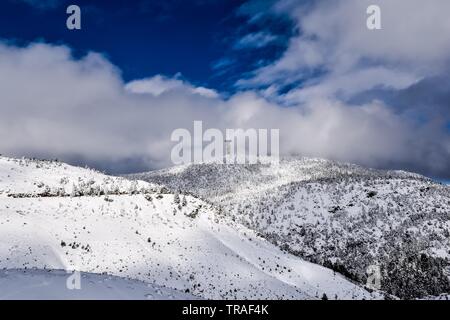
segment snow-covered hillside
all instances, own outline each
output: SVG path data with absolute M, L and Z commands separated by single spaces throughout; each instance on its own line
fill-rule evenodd
M 233 221 L 210 204 L 196 197 L 171 193 L 155 185 L 106 176 L 91 170 L 76 168 L 60 163 L 0 158 L 0 269 L 76 270 L 96 274 L 105 274 L 143 281 L 156 287 L 164 287 L 203 298 L 228 299 L 270 298 L 299 299 L 313 299 L 323 297 L 346 299 L 379 298 L 380 294 L 370 293 L 329 269 L 306 261 L 285 252 L 259 236 L 256 232 Z M 0 296 L 5 296 L 4 287 L 0 286 Z M 51 192 L 41 192 L 42 187 L 46 189 Z
M 30 269 L 26 270 L 22 269 L 18 270 L 13 269 L 11 270 L 0 270 L 0 300 L 15 300 L 19 299 L 32 300 L 75 300 L 79 299 L 98 300 L 96 299 L 109 300 L 186 300 L 197 299 L 195 296 L 167 288 L 145 283 L 141 281 L 126 279 L 119 277 L 106 275 L 102 274 L 80 273 L 80 290 L 74 288 L 68 290 L 67 283 L 70 279 L 70 272 L 63 270 L 38 270 Z
M 26 159 L 16 159 L 0 157 L 0 196 L 4 195 L 16 197 L 26 197 L 35 196 L 39 197 L 58 196 L 71 196 L 94 195 L 117 194 L 128 194 L 142 192 L 151 192 L 161 189 L 154 185 L 140 181 L 132 181 L 122 178 L 108 176 L 94 170 L 76 167 L 57 161 L 41 161 Z
M 281 160 L 280 164 L 238 165 L 204 164 L 182 166 L 159 171 L 134 175 L 130 177 L 166 185 L 169 189 L 187 192 L 197 195 L 221 207 L 223 213 L 258 233 L 275 245 L 303 258 L 332 268 L 361 283 L 367 283 L 367 269 L 371 266 L 380 267 L 382 289 L 394 295 L 404 298 L 412 298 L 436 295 L 450 291 L 450 188 L 417 174 L 400 171 L 387 171 L 368 169 L 359 166 L 318 159 L 293 158 Z

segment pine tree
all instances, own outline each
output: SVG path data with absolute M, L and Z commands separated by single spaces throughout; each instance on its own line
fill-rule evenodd
M 176 192 L 174 196 L 174 202 L 175 204 L 179 204 L 180 202 L 180 197 L 178 192 Z

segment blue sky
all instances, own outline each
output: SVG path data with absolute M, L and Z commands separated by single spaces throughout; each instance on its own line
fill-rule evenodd
M 0 135 L 10 137 L 0 141 L 0 153 L 17 157 L 24 156 L 59 159 L 75 164 L 91 166 L 114 173 L 135 172 L 170 166 L 171 132 L 178 128 L 191 128 L 194 120 L 202 120 L 206 127 L 280 129 L 280 147 L 282 155 L 321 157 L 379 168 L 410 170 L 445 180 L 450 178 L 450 21 L 447 16 L 450 6 L 449 0 L 334 0 L 165 0 L 108 1 L 22 0 L 3 0 L 0 7 Z M 81 6 L 82 30 L 71 31 L 66 28 L 66 8 L 70 3 Z M 383 29 L 374 31 L 366 28 L 367 5 L 380 5 Z
M 280 18 L 250 26 L 246 24 L 247 17 L 239 13 L 245 1 L 239 0 L 200 0 L 188 1 L 174 0 L 160 1 L 146 0 L 122 1 L 59 1 L 5 0 L 0 6 L 0 37 L 13 41 L 20 45 L 35 41 L 40 41 L 68 45 L 73 49 L 76 56 L 81 56 L 90 50 L 102 53 L 121 69 L 123 78 L 127 81 L 159 74 L 170 76 L 179 73 L 193 83 L 218 89 L 222 91 L 235 91 L 233 84 L 243 75 L 252 70 L 258 65 L 272 61 L 284 51 L 290 30 L 289 20 Z M 264 48 L 237 48 L 239 39 L 252 31 L 260 31 L 265 28 L 270 28 L 272 34 L 280 37 Z M 70 31 L 65 28 L 67 6 L 73 2 L 82 8 L 82 30 Z

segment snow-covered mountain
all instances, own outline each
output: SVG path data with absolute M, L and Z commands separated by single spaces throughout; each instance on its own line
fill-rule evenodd
M 280 164 L 235 165 L 227 164 L 191 164 L 158 171 L 133 175 L 129 177 L 163 185 L 174 191 L 187 192 L 201 197 L 220 207 L 223 214 L 253 230 L 272 243 L 295 255 L 334 269 L 361 283 L 366 283 L 368 275 L 367 270 L 376 268 L 380 270 L 382 290 L 402 298 L 417 298 L 450 292 L 450 188 L 414 173 L 368 169 L 358 166 L 319 159 L 297 158 L 281 159 Z
M 100 275 L 106 275 L 141 281 L 148 285 L 148 294 L 152 295 L 159 288 L 168 288 L 158 298 L 171 298 L 186 294 L 202 298 L 227 299 L 312 299 L 324 297 L 346 299 L 369 299 L 382 297 L 378 292 L 371 293 L 330 269 L 303 260 L 282 250 L 253 231 L 225 215 L 212 204 L 197 197 L 169 192 L 166 188 L 141 181 L 131 181 L 123 178 L 107 176 L 92 170 L 78 168 L 52 161 L 18 160 L 0 157 L 0 269 L 9 271 L 0 273 L 0 297 L 8 297 L 17 282 L 17 298 L 33 296 L 23 285 L 24 281 L 45 281 L 52 284 L 40 286 L 42 291 L 53 290 L 64 283 L 58 270 L 77 270 L 83 272 L 87 282 L 82 280 L 80 294 L 75 297 L 83 296 L 83 285 L 87 297 L 109 298 Z M 126 289 L 133 285 L 127 282 L 115 281 L 106 288 L 118 288 L 123 296 L 131 295 Z M 146 294 L 143 286 L 138 284 L 137 295 Z M 28 273 L 24 275 L 19 271 L 26 269 Z M 57 277 L 51 281 L 52 273 Z
M 74 197 L 86 195 L 114 195 L 161 191 L 158 186 L 140 181 L 131 181 L 124 178 L 108 176 L 91 169 L 71 166 L 61 162 L 55 161 L 42 161 L 26 159 L 13 159 L 4 157 L 0 157 L 0 196 L 8 196 L 17 198 L 24 197 L 41 197 L 70 196 Z

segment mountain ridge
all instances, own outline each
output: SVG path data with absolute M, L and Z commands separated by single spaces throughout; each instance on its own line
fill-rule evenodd
M 197 197 L 172 193 L 160 185 L 103 175 L 95 171 L 69 166 L 60 162 L 24 159 L 20 160 L 0 157 L 0 268 L 6 270 L 29 269 L 48 270 L 77 270 L 85 273 L 104 274 L 142 281 L 156 287 L 163 287 L 202 298 L 211 299 L 320 299 L 323 295 L 338 299 L 380 299 L 383 295 L 379 292 L 370 292 L 329 269 L 303 260 L 287 253 L 260 237 L 257 233 L 225 216 L 214 206 Z
M 308 260 L 331 268 L 362 284 L 366 282 L 368 277 L 367 269 L 372 266 L 380 267 L 382 291 L 404 298 L 418 298 L 430 295 L 437 295 L 449 292 L 450 226 L 450 188 L 418 174 L 402 171 L 367 169 L 360 166 L 321 159 L 299 158 L 281 159 L 280 164 L 236 165 L 227 165 L 209 163 L 188 165 L 128 176 L 134 179 L 139 179 L 163 185 L 172 190 L 190 193 L 205 199 L 220 207 L 225 214 L 260 234 L 278 247 Z

